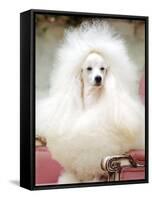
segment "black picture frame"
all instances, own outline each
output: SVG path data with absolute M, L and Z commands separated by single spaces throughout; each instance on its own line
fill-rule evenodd
M 26 11 L 20 14 L 20 186 L 31 190 L 48 189 L 61 188 L 82 187 L 99 186 L 114 185 L 142 183 L 148 183 L 148 122 L 149 118 L 148 109 L 149 105 L 148 98 L 148 40 L 148 17 L 146 16 L 117 15 L 113 14 L 86 13 L 78 12 L 56 11 L 45 10 L 41 10 L 31 9 L 33 10 Z M 143 20 L 145 23 L 145 180 L 122 181 L 116 182 L 82 183 L 84 184 L 73 184 L 53 185 L 35 186 L 35 14 L 48 14 L 63 15 L 86 16 L 92 16 L 106 18 L 138 20 Z

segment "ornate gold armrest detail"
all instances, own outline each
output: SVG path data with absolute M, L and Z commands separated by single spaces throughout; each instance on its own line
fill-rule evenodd
M 120 176 L 121 170 L 122 168 L 127 166 L 127 167 L 131 166 L 129 167 L 143 167 L 144 165 L 139 164 L 133 159 L 131 155 L 124 154 L 124 155 L 107 156 L 106 158 L 101 161 L 101 169 L 105 171 L 108 175 L 108 181 L 120 181 Z
M 35 145 L 38 146 L 46 146 L 47 144 L 46 138 L 39 135 L 37 135 L 35 139 Z

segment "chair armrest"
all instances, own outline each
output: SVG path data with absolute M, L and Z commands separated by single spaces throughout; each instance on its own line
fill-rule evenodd
M 121 171 L 124 167 L 130 167 L 135 168 L 140 167 L 144 167 L 144 164 L 140 162 L 137 162 L 133 157 L 131 154 L 122 154 L 124 155 L 120 155 L 108 156 L 104 159 L 101 162 L 101 169 L 105 171 L 105 172 L 108 176 L 108 181 L 120 181 L 120 177 Z

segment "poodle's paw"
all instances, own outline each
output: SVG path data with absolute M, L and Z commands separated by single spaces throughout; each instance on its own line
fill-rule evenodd
M 58 184 L 66 184 L 79 183 L 80 181 L 72 174 L 68 172 L 64 172 L 59 178 L 58 180 Z

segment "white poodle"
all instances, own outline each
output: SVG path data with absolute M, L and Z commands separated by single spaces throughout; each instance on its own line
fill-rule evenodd
M 101 160 L 107 156 L 118 154 L 122 154 L 134 148 L 144 148 L 144 107 L 141 103 L 137 93 L 138 81 L 138 75 L 136 67 L 129 58 L 123 41 L 113 30 L 107 23 L 100 21 L 93 21 L 91 22 L 85 22 L 75 29 L 70 28 L 65 34 L 65 38 L 58 51 L 56 61 L 54 65 L 54 72 L 51 76 L 51 83 L 50 96 L 45 100 L 37 104 L 36 122 L 37 128 L 37 133 L 45 134 L 48 146 L 52 154 L 54 159 L 58 160 L 65 170 L 65 171 L 59 179 L 59 183 L 73 183 L 95 181 L 101 180 L 103 172 L 100 167 Z

